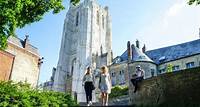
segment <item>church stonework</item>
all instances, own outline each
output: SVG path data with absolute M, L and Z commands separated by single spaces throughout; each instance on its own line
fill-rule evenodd
M 54 81 L 53 90 L 61 92 L 69 92 L 76 98 L 78 102 L 85 102 L 85 93 L 84 89 L 82 85 L 82 79 L 86 69 L 89 65 L 94 70 L 104 65 L 110 65 L 112 60 L 112 45 L 111 47 L 112 42 L 111 23 L 111 19 L 108 11 L 108 7 L 103 8 L 98 4 L 96 0 L 86 0 L 76 6 L 71 5 L 66 15 L 64 23 L 63 32 L 60 51 L 59 56 L 59 60 L 57 66 L 57 70 L 55 74 Z M 93 100 L 96 101 L 95 97 Z

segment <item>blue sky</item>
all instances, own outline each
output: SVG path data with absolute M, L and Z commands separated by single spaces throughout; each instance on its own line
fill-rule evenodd
M 126 44 L 128 40 L 134 43 L 137 38 L 141 43 L 141 47 L 145 43 L 148 51 L 149 50 L 167 46 L 181 43 L 197 39 L 199 39 L 198 32 L 200 25 L 200 6 L 187 6 L 187 0 L 99 0 L 99 3 L 104 6 L 109 6 L 110 13 L 112 18 L 112 34 L 113 32 L 112 44 L 114 56 L 120 55 L 124 52 L 126 48 Z M 40 77 L 40 83 L 50 79 L 52 67 L 56 67 L 58 60 L 59 51 L 61 43 L 61 39 L 63 28 L 64 20 L 66 13 L 68 9 L 69 0 L 66 0 L 62 3 L 65 5 L 66 9 L 60 12 L 59 14 L 53 15 L 51 13 L 47 13 L 41 21 L 28 25 L 22 29 L 17 29 L 17 34 L 21 39 L 25 39 L 24 35 L 28 34 L 30 38 L 30 42 L 39 49 L 40 56 L 44 56 L 44 62 L 41 68 Z

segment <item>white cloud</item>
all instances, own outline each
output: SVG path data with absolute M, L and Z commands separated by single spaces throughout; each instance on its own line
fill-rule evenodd
M 179 2 L 175 3 L 172 7 L 170 7 L 166 13 L 167 16 L 174 16 L 180 12 L 184 7 L 186 5 L 185 2 Z
M 147 44 L 147 49 L 149 46 L 149 49 L 153 49 L 157 48 L 171 45 L 185 42 L 193 40 L 199 38 L 198 33 L 200 25 L 200 7 L 198 6 L 189 6 L 185 0 L 176 0 L 176 2 L 170 7 L 164 11 L 161 17 L 159 16 L 157 19 L 153 20 L 153 23 L 145 26 L 144 28 L 139 31 L 140 32 L 142 33 L 134 35 L 141 35 L 140 37 L 136 37 L 138 38 L 142 39 L 140 40 Z

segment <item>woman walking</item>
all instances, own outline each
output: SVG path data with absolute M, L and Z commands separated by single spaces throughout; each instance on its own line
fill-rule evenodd
M 93 105 L 92 104 L 92 90 L 94 90 L 95 89 L 94 84 L 94 76 L 92 74 L 91 69 L 92 68 L 88 67 L 85 74 L 83 78 L 83 85 L 85 90 L 86 96 L 87 106 Z
M 101 91 L 101 97 L 102 105 L 104 106 L 108 106 L 108 96 L 111 92 L 111 80 L 110 76 L 108 72 L 108 68 L 106 66 L 102 66 L 104 67 L 101 67 L 101 72 L 99 82 L 99 87 Z

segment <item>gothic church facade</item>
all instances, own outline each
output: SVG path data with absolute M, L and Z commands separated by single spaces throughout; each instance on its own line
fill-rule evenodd
M 82 85 L 82 79 L 86 69 L 89 65 L 94 70 L 104 65 L 110 65 L 112 61 L 112 45 L 111 47 L 112 42 L 111 23 L 111 19 L 109 14 L 108 7 L 103 7 L 98 4 L 96 0 L 84 0 L 83 2 L 75 6 L 71 4 L 65 18 L 62 38 L 58 64 L 57 65 L 57 70 L 55 74 L 54 81 L 53 90 L 61 92 L 69 92 L 76 98 L 78 102 L 85 102 L 85 92 Z

